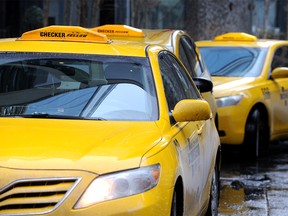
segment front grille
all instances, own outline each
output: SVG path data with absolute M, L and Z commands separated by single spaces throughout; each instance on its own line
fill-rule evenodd
M 15 214 L 19 215 L 36 214 L 51 212 L 60 205 L 72 190 L 76 186 L 80 179 L 74 178 L 50 178 L 48 179 L 30 179 L 20 180 L 13 182 L 5 187 L 0 191 L 0 215 L 11 215 Z

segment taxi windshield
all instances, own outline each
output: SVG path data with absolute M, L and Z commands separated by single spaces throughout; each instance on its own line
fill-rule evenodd
M 97 55 L 41 53 L 0 53 L 0 117 L 52 118 L 105 120 L 134 121 L 153 121 L 158 119 L 158 109 L 153 78 L 149 62 L 147 58 L 130 57 L 121 57 Z
M 263 67 L 267 51 L 267 49 L 263 48 L 241 47 L 199 47 L 200 51 L 209 71 L 211 74 L 211 76 L 239 77 L 256 77 L 260 75 Z

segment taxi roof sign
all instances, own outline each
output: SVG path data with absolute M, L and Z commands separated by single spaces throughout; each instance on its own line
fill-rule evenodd
M 215 41 L 256 41 L 257 39 L 257 37 L 256 36 L 241 32 L 232 32 L 224 34 L 214 37 L 216 38 L 212 39 Z
M 50 41 L 64 41 L 91 42 L 108 43 L 109 41 L 106 35 L 98 33 L 82 27 L 78 26 L 62 26 L 54 25 L 52 26 L 45 27 L 38 29 L 34 30 L 23 33 L 22 35 L 18 40 Z
M 109 25 L 105 25 L 93 28 L 91 30 L 96 32 L 99 33 L 104 34 L 108 36 L 114 36 L 139 37 L 144 37 L 144 34 L 142 30 L 130 26 L 124 25 L 111 24 Z

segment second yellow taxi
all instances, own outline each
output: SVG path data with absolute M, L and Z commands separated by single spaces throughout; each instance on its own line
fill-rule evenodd
M 240 145 L 243 144 L 245 153 L 253 157 L 257 157 L 267 152 L 270 141 L 285 139 L 288 137 L 288 41 L 259 39 L 252 35 L 239 32 L 233 32 L 217 36 L 212 41 L 200 41 L 196 42 L 211 74 L 214 85 L 214 93 L 218 107 L 219 123 L 219 133 L 222 144 Z

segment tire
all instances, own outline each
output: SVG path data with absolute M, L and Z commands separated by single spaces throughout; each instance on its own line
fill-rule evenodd
M 176 190 L 174 190 L 173 195 L 171 209 L 170 216 L 183 216 L 183 207 L 181 203 L 180 203 L 182 199 L 180 199 L 179 195 Z
M 248 118 L 245 129 L 245 133 L 243 153 L 245 156 L 249 156 L 249 158 L 254 159 L 256 159 L 264 155 L 268 152 L 269 141 L 270 135 L 267 118 L 259 109 L 255 109 L 255 110 L 251 112 Z
M 208 209 L 206 213 L 206 216 L 217 216 L 218 214 L 219 199 L 220 195 L 220 185 L 219 176 L 219 172 L 217 168 L 217 165 L 215 165 L 215 166 L 212 178 L 210 193 L 209 203 L 208 205 Z

